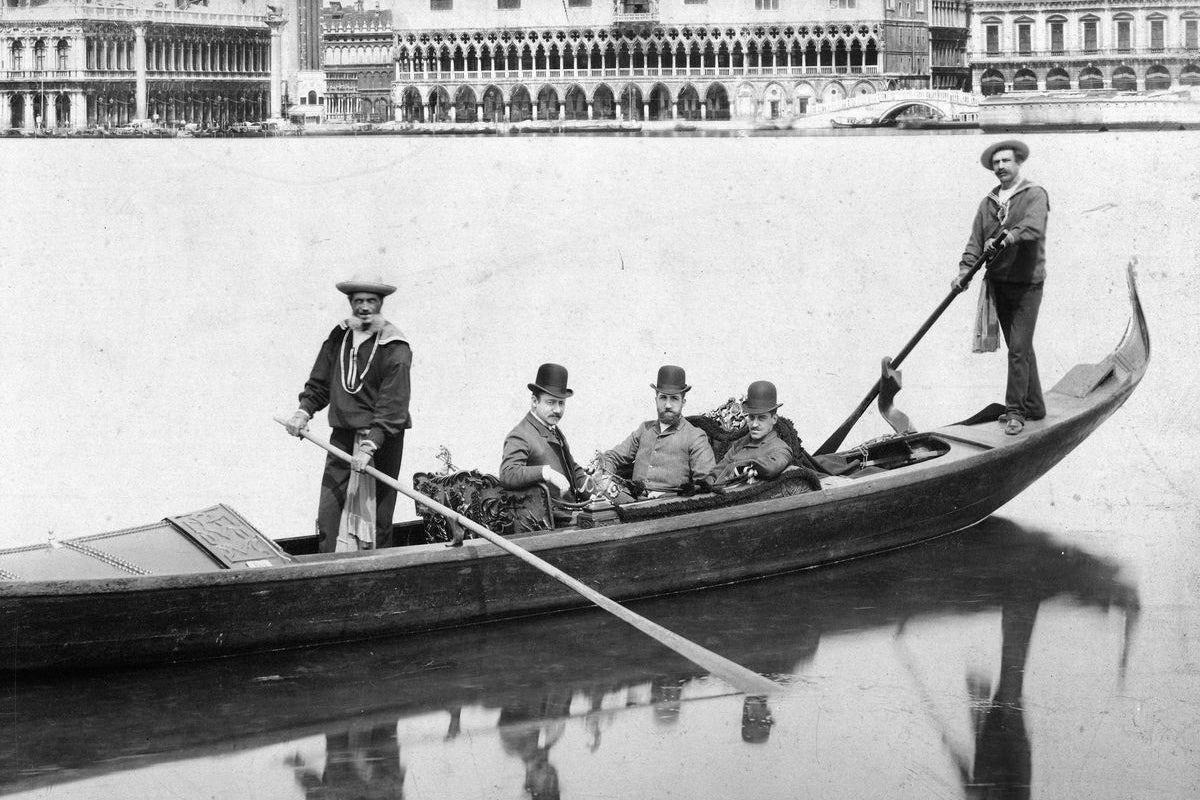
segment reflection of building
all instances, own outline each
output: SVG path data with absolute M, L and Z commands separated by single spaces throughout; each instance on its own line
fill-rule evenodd
M 397 81 L 393 91 L 397 120 L 450 121 L 552 119 L 769 119 L 804 114 L 811 103 L 890 88 L 929 86 L 927 0 L 509 0 L 399 0 L 397 6 Z
M 1193 0 L 1168 0 L 1152 3 L 1141 0 L 1121 4 L 1099 0 L 1067 5 L 1046 0 L 1029 0 L 1016 4 L 1003 0 L 975 0 L 972 21 L 972 67 L 975 86 L 985 94 L 1016 91 L 1082 89 L 1159 90 L 1188 85 L 1200 85 L 1200 9 Z
M 392 12 L 378 9 L 364 10 L 362 0 L 345 8 L 337 1 L 322 11 L 322 36 L 325 76 L 328 92 L 326 106 L 327 118 L 338 120 L 381 121 L 391 118 L 391 88 L 394 75 Z
M 128 0 L 118 3 L 55 0 L 34 4 L 27 0 L 4 0 L 0 10 L 0 127 L 46 127 L 120 124 L 135 119 L 155 119 L 162 122 L 186 121 L 219 124 L 278 115 L 278 80 L 272 82 L 272 48 L 278 49 L 278 30 L 283 20 L 268 16 L 264 0 L 212 0 L 199 7 L 180 0 L 177 7 L 148 0 Z

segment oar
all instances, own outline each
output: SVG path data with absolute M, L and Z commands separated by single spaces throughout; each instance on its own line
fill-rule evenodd
M 681 636 L 633 612 L 507 539 L 450 508 L 419 492 L 405 487 L 387 475 L 371 466 L 367 466 L 363 471 L 388 486 L 465 527 L 497 546 L 557 580 L 597 605 L 747 694 L 771 694 L 782 688 L 772 681 Z M 307 431 L 302 431 L 301 436 L 317 445 L 336 457 L 349 462 L 352 456 Z M 275 416 L 277 422 L 286 425 L 288 421 Z
M 1000 252 L 999 247 L 990 255 L 982 255 L 971 268 L 962 281 L 963 289 L 952 289 L 935 310 L 903 348 L 890 365 L 893 369 L 898 367 L 957 296 L 962 293 L 973 277 L 996 254 Z M 836 451 L 850 431 L 879 394 L 881 379 L 877 379 L 869 392 L 850 415 L 816 451 L 813 455 L 825 455 Z M 995 236 L 995 240 L 1002 240 L 1007 231 L 1002 229 Z

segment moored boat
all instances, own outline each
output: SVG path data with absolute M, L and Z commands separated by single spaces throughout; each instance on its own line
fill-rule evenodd
M 0 551 L 0 669 L 64 669 L 201 658 L 451 627 L 584 605 L 581 597 L 484 540 L 469 540 L 455 549 L 439 543 L 347 554 L 302 554 L 306 540 L 273 544 L 233 511 L 221 506 L 147 526 L 58 543 Z M 765 494 L 734 505 L 693 503 L 673 514 L 655 514 L 683 501 L 672 499 L 630 504 L 619 518 L 518 535 L 521 546 L 613 598 L 626 600 L 689 590 L 815 566 L 893 549 L 974 525 L 1019 493 L 1077 446 L 1128 398 L 1148 367 L 1149 339 L 1132 269 L 1129 274 L 1131 321 L 1118 347 L 1099 363 L 1076 366 L 1047 393 L 1047 418 L 1029 422 L 1022 436 L 1006 437 L 994 421 L 952 424 L 863 447 L 860 462 L 876 466 L 850 477 L 825 477 L 816 490 Z M 418 522 L 400 526 L 400 536 L 415 539 Z
M 835 118 L 831 120 L 832 126 L 836 128 L 871 128 L 894 127 L 897 122 L 893 119 L 886 119 L 871 117 L 864 118 Z

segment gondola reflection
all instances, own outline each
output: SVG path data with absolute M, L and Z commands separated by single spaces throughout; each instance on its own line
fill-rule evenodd
M 561 757 L 568 733 L 577 730 L 584 750 L 602 760 L 614 723 L 649 725 L 655 734 L 676 731 L 698 703 L 722 702 L 738 735 L 717 742 L 720 748 L 767 746 L 778 723 L 776 698 L 744 697 L 729 703 L 730 689 L 617 621 L 593 611 L 432 634 L 167 668 L 40 680 L 23 677 L 6 684 L 0 699 L 0 794 L 134 769 L 324 736 L 324 762 L 298 754 L 282 763 L 307 798 L 400 798 L 414 773 L 404 758 L 406 725 L 412 720 L 438 718 L 438 746 L 452 747 L 490 727 L 497 765 L 519 761 L 521 783 L 500 789 L 503 797 L 555 798 L 574 785 Z M 891 628 L 905 649 L 905 627 L 919 620 L 926 626 L 981 613 L 1000 614 L 1003 643 L 996 687 L 972 674 L 975 721 L 973 748 L 948 749 L 966 798 L 1029 797 L 1031 742 L 1024 718 L 1023 677 L 1036 617 L 1046 600 L 1099 610 L 1115 609 L 1136 621 L 1138 594 L 1115 564 L 995 517 L 966 533 L 861 562 L 636 604 L 638 612 L 760 673 L 791 683 L 785 693 L 820 693 L 823 687 L 800 677 L 825 640 Z

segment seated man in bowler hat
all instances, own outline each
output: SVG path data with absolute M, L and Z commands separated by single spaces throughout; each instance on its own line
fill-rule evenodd
M 499 478 L 505 488 L 518 489 L 543 483 L 548 485 L 554 498 L 570 502 L 583 502 L 588 496 L 585 486 L 589 476 L 572 458 L 569 447 L 558 425 L 565 410 L 566 400 L 574 394 L 567 386 L 568 372 L 564 366 L 546 362 L 539 367 L 535 381 L 527 385 L 531 393 L 531 407 L 525 418 L 510 431 L 504 442 Z
M 655 393 L 657 419 L 643 422 L 617 446 L 603 454 L 604 469 L 619 475 L 631 475 L 632 480 L 644 487 L 650 497 L 667 491 L 676 491 L 685 486 L 710 481 L 715 465 L 715 458 L 707 435 L 687 421 L 682 412 L 689 386 L 682 366 L 664 365 L 658 371 L 656 384 L 650 384 Z
M 746 399 L 741 405 L 748 425 L 748 433 L 732 444 L 716 468 L 715 483 L 725 483 L 743 479 L 764 480 L 776 477 L 792 463 L 794 455 L 790 446 L 781 439 L 775 429 L 778 419 L 777 410 L 781 405 L 777 400 L 777 391 L 775 385 L 768 381 L 755 381 L 748 387 Z

